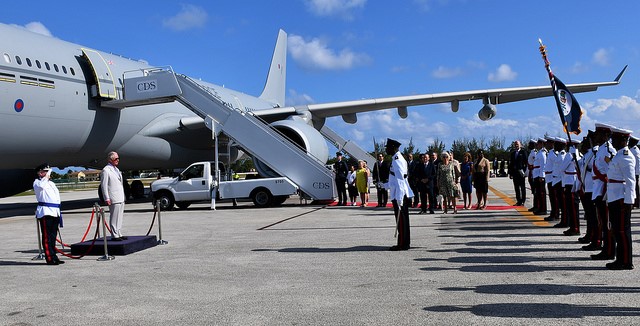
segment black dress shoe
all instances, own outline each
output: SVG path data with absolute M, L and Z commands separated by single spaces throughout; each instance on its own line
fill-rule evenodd
M 435 214 L 434 210 L 430 210 L 429 213 L 430 214 Z
M 119 237 L 113 237 L 112 236 L 111 241 L 124 241 Z
M 389 251 L 402 251 L 410 249 L 407 247 L 402 247 L 395 245 L 391 247 L 390 246 Z
M 567 224 L 559 223 L 557 224 L 556 224 L 552 227 L 557 228 L 563 228 L 568 226 Z
M 597 251 L 602 250 L 602 248 L 601 244 L 591 242 L 593 243 L 588 244 L 590 245 L 584 246 L 583 245 L 582 250 L 589 251 Z
M 588 238 L 585 234 L 585 236 L 579 238 L 576 240 L 580 243 L 586 244 L 590 243 L 589 236 Z
M 601 252 L 595 255 L 591 255 L 591 259 L 594 260 L 610 260 L 615 258 L 614 255 L 610 255 L 604 252 Z
M 57 261 L 49 261 L 51 262 L 46 262 L 47 265 L 59 265 L 59 262 Z
M 120 239 L 125 240 L 129 239 L 128 238 L 127 236 L 121 236 Z
M 546 215 L 547 213 L 547 211 L 535 210 L 537 211 L 533 211 L 533 214 L 536 215 Z
M 566 230 L 562 233 L 566 236 L 571 236 L 580 235 L 580 232 L 578 231 L 573 230 L 569 229 L 570 230 Z
M 65 262 L 66 261 L 57 260 L 56 263 L 59 264 L 64 264 Z
M 630 270 L 634 269 L 634 268 L 633 264 L 624 264 L 620 262 L 616 261 L 614 261 L 614 262 L 606 264 L 606 267 L 611 270 Z
M 555 217 L 549 216 L 547 217 L 545 217 L 544 220 L 547 221 L 555 221 L 556 219 Z

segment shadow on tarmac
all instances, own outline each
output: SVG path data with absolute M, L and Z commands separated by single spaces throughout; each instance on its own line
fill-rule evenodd
M 640 293 L 640 287 L 619 287 L 609 286 L 587 285 L 569 285 L 547 284 L 496 284 L 494 285 L 481 285 L 473 287 L 450 287 L 440 288 L 440 290 L 457 292 L 468 291 L 472 291 L 476 293 L 487 294 L 529 295 L 560 295 L 583 294 Z
M 340 248 L 319 248 L 315 247 L 303 248 L 294 248 L 272 249 L 254 249 L 251 251 L 257 252 L 272 251 L 276 252 L 293 253 L 337 253 L 352 252 L 375 251 L 388 251 L 391 246 L 354 246 L 356 247 Z
M 494 304 L 482 304 L 470 306 L 442 305 L 422 308 L 426 311 L 437 312 L 453 312 L 468 311 L 478 316 L 491 317 L 514 318 L 582 318 L 590 316 L 608 316 L 613 317 L 636 316 L 640 316 L 640 308 L 617 307 L 613 307 L 590 305 L 579 305 L 555 303 L 498 303 Z

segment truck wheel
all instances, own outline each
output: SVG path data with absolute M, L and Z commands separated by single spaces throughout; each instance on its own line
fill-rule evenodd
M 131 190 L 130 188 L 131 196 L 135 199 L 139 199 L 144 197 L 144 187 L 143 183 L 139 180 L 133 180 L 131 184 Z
M 164 211 L 168 210 L 172 210 L 174 205 L 174 200 L 173 196 L 170 192 L 164 191 L 162 192 L 157 194 L 155 197 L 156 202 L 158 202 L 160 209 Z
M 176 206 L 180 209 L 186 209 L 192 204 L 189 202 L 175 202 Z
M 265 188 L 257 188 L 252 191 L 251 197 L 253 202 L 255 206 L 260 208 L 269 207 L 273 201 L 273 197 L 269 190 Z
M 273 206 L 279 206 L 283 204 L 289 197 L 290 196 L 283 195 L 281 196 L 275 196 L 273 199 Z

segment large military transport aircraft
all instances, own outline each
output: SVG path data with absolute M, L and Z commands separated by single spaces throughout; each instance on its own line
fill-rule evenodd
M 211 131 L 205 128 L 205 120 L 178 102 L 163 103 L 123 108 L 108 104 L 123 99 L 124 72 L 155 69 L 148 64 L 31 32 L 19 27 L 0 24 L 0 160 L 0 196 L 5 197 L 30 188 L 34 176 L 32 168 L 45 161 L 55 166 L 76 166 L 99 167 L 104 164 L 107 151 L 117 150 L 124 159 L 120 166 L 125 169 L 172 168 L 186 166 L 192 162 L 212 159 L 213 144 Z M 328 156 L 327 144 L 319 131 L 327 117 L 341 116 L 346 123 L 356 123 L 359 112 L 397 108 L 399 117 L 407 117 L 407 107 L 438 103 L 451 103 L 451 110 L 457 112 L 460 101 L 482 100 L 483 104 L 478 115 L 484 121 L 496 116 L 496 104 L 500 104 L 549 96 L 553 93 L 548 86 L 479 90 L 380 98 L 296 106 L 285 106 L 285 94 L 287 35 L 280 30 L 265 87 L 260 96 L 256 97 L 202 81 L 195 81 L 228 107 L 255 115 L 282 132 L 312 155 L 325 160 Z M 617 85 L 623 72 L 614 81 L 568 85 L 573 93 L 596 91 L 598 87 Z M 242 150 L 231 148 L 225 155 L 232 161 L 242 155 Z M 218 139 L 224 143 L 224 135 Z

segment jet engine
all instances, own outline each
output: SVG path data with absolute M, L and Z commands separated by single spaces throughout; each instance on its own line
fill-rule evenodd
M 271 126 L 280 132 L 291 141 L 299 146 L 311 156 L 318 160 L 322 164 L 324 164 L 328 158 L 328 147 L 326 141 L 320 132 L 302 120 L 292 118 L 271 123 Z M 267 177 L 276 177 L 280 175 L 274 171 L 265 164 L 254 157 L 253 162 L 257 172 L 262 176 Z
M 484 105 L 478 113 L 478 117 L 483 121 L 489 120 L 493 118 L 496 115 L 497 111 L 496 106 L 490 103 L 486 103 L 488 104 L 484 104 Z

